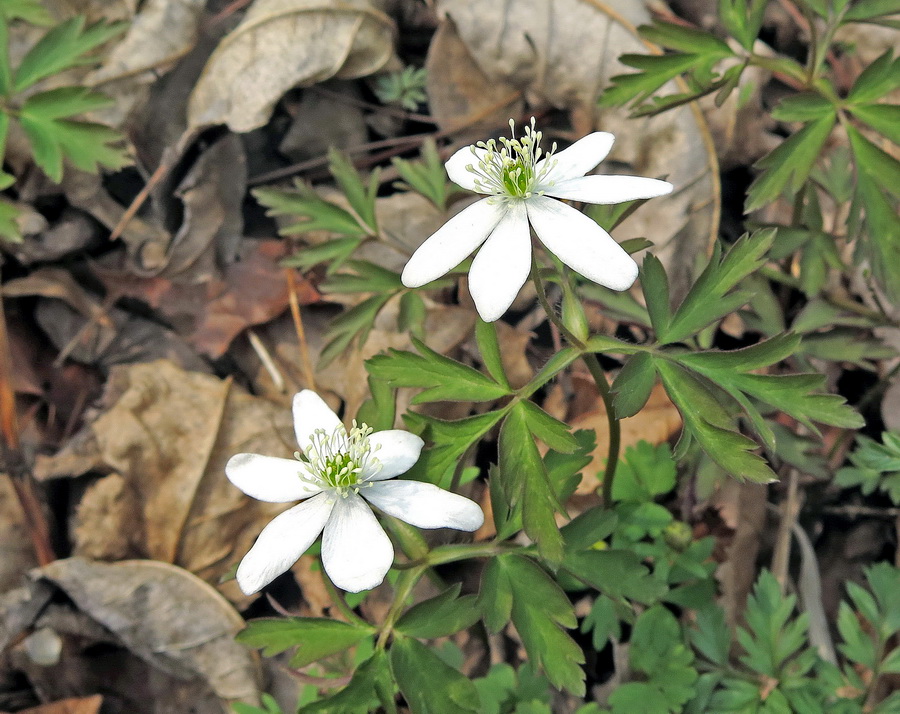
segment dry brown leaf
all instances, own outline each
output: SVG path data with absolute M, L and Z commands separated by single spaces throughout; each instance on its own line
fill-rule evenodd
M 105 469 L 120 474 L 126 486 L 117 489 L 114 482 L 89 489 L 79 510 L 77 550 L 99 554 L 96 539 L 87 536 L 95 523 L 84 518 L 114 504 L 125 512 L 118 515 L 108 514 L 94 525 L 108 528 L 116 542 L 106 543 L 106 548 L 176 564 L 215 584 L 249 549 L 264 525 L 286 506 L 249 499 L 226 480 L 223 467 L 230 456 L 244 451 L 290 458 L 295 448 L 288 407 L 247 395 L 238 388 L 209 375 L 184 371 L 169 362 L 161 361 L 112 369 L 100 414 L 75 437 L 74 446 L 65 448 L 58 456 L 39 460 L 35 470 L 43 476 L 60 474 L 55 462 L 70 465 L 79 461 L 69 452 L 79 448 L 81 462 L 89 462 L 87 451 L 95 448 L 95 460 Z M 219 586 L 234 602 L 248 602 L 231 580 Z M 133 514 L 128 530 L 115 533 L 115 521 Z
M 621 420 L 621 450 L 634 445 L 643 440 L 655 445 L 666 441 L 679 431 L 682 423 L 680 415 L 661 385 L 656 384 L 645 407 L 634 416 Z M 609 451 L 609 432 L 606 411 L 598 397 L 596 409 L 578 416 L 570 424 L 573 429 L 591 429 L 595 431 L 597 444 L 592 456 L 592 461 L 583 471 L 583 477 L 576 491 L 579 496 L 593 493 L 600 485 L 600 479 Z
M 250 7 L 239 26 L 223 39 L 210 58 L 191 96 L 188 111 L 188 126 L 195 128 L 216 124 L 225 124 L 234 132 L 245 132 L 266 125 L 274 105 L 287 90 L 297 86 L 308 86 L 333 77 L 349 79 L 368 75 L 383 67 L 392 55 L 394 22 L 366 0 L 257 0 Z
M 19 585 L 24 574 L 37 564 L 34 551 L 18 499 L 9 476 L 0 472 L 0 593 L 5 592 Z
M 431 115 L 442 130 L 452 130 L 458 126 L 467 124 L 475 117 L 484 115 L 484 119 L 466 131 L 474 133 L 482 130 L 505 126 L 509 118 L 519 116 L 524 109 L 521 94 L 509 83 L 488 78 L 475 62 L 466 46 L 460 38 L 452 19 L 445 19 L 438 28 L 430 44 L 426 61 L 427 79 L 426 87 Z M 498 106 L 504 97 L 511 97 L 508 102 Z
M 244 625 L 244 621 L 229 603 L 209 585 L 180 568 L 164 563 L 149 561 L 127 561 L 111 564 L 94 562 L 81 558 L 68 558 L 53 563 L 35 572 L 63 590 L 79 609 L 113 633 L 129 650 L 162 671 L 186 680 L 197 679 L 209 687 L 221 701 L 222 712 L 229 711 L 225 699 L 257 703 L 259 694 L 259 665 L 254 653 L 234 641 L 234 636 Z
M 100 694 L 82 698 L 71 698 L 50 703 L 22 710 L 18 714 L 99 714 L 103 702 L 103 698 Z
M 196 41 L 201 19 L 206 5 L 205 0 L 147 0 L 133 19 L 127 33 L 116 46 L 104 55 L 103 64 L 85 78 L 85 84 L 97 87 L 115 100 L 112 106 L 95 114 L 93 118 L 113 126 L 121 127 L 132 108 L 166 69 L 189 51 Z

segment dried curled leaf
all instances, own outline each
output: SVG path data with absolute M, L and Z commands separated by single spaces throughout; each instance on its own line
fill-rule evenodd
M 268 120 L 274 105 L 285 92 L 295 86 L 307 86 L 332 78 L 354 78 L 368 75 L 380 69 L 392 56 L 394 22 L 366 0 L 258 0 L 250 8 L 240 25 L 222 41 L 209 60 L 190 98 L 188 113 L 189 126 L 193 128 L 222 123 L 235 132 L 246 132 L 264 125 Z

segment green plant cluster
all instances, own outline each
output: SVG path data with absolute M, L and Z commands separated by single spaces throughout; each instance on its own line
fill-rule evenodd
M 112 100 L 88 87 L 65 83 L 65 72 L 96 61 L 91 52 L 126 29 L 126 23 L 98 23 L 87 27 L 83 17 L 78 16 L 56 25 L 47 10 L 36 0 L 1 0 L 0 5 L 0 156 L 5 156 L 6 143 L 12 124 L 17 124 L 27 138 L 34 162 L 57 184 L 62 178 L 65 160 L 83 171 L 96 172 L 99 167 L 117 168 L 130 163 L 120 146 L 122 136 L 102 124 L 78 118 L 83 115 L 109 105 Z M 15 21 L 50 27 L 13 68 L 10 62 L 9 41 L 11 26 Z M 16 221 L 19 211 L 12 202 L 0 198 L 0 238 L 15 241 L 21 238 Z M 0 169 L 0 190 L 9 189 L 15 182 L 15 178 Z

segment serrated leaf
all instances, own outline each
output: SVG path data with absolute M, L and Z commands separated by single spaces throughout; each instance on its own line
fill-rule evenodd
M 854 104 L 876 102 L 886 96 L 900 85 L 900 58 L 893 58 L 893 49 L 889 49 L 867 66 L 857 78 L 847 96 L 847 103 Z M 900 3 L 897 8 L 900 10 Z
M 650 25 L 644 25 L 639 28 L 640 35 L 651 42 L 666 48 L 688 53 L 713 54 L 723 57 L 731 56 L 733 52 L 726 43 L 714 35 L 705 31 L 671 23 L 657 21 Z
M 531 433 L 552 449 L 561 453 L 570 454 L 578 448 L 578 443 L 572 433 L 569 426 L 555 418 L 530 401 L 523 401 L 519 403 L 527 426 Z
M 667 393 L 683 417 L 685 431 L 689 432 L 711 459 L 727 472 L 738 478 L 764 483 L 776 480 L 776 476 L 763 459 L 753 452 L 758 448 L 754 442 L 735 430 L 732 420 L 707 386 L 691 372 L 680 366 L 664 360 L 657 360 L 657 366 Z
M 379 185 L 378 177 L 380 172 L 377 168 L 369 176 L 368 184 L 364 184 L 358 172 L 346 156 L 339 151 L 332 148 L 329 152 L 329 169 L 353 209 L 362 222 L 362 226 L 372 235 L 377 235 L 378 229 L 375 208 L 375 202 Z
M 354 339 L 358 338 L 360 343 L 364 343 L 378 313 L 393 295 L 389 293 L 381 295 L 375 295 L 354 306 L 340 315 L 332 321 L 327 334 L 330 339 L 321 352 L 319 360 L 319 369 L 323 368 L 344 351 Z
M 389 666 L 387 652 L 379 649 L 374 652 L 370 658 L 358 666 L 348 684 L 337 693 L 322 699 L 303 705 L 302 710 L 303 714 L 364 714 L 370 711 L 382 692 L 392 700 L 395 688 Z
M 631 102 L 640 103 L 665 84 L 683 73 L 694 69 L 706 59 L 702 55 L 694 54 L 675 53 L 668 55 L 657 55 L 651 56 L 626 54 L 619 58 L 622 63 L 642 70 L 637 73 L 617 75 L 610 78 L 610 86 L 604 91 L 599 100 L 600 106 L 622 106 Z M 713 59 L 705 61 L 710 65 L 717 60 Z
M 521 503 L 523 523 L 526 534 L 536 542 L 542 557 L 552 562 L 560 562 L 563 552 L 563 541 L 554 519 L 555 512 L 562 509 L 552 488 L 529 426 L 523 403 L 519 402 L 509 412 L 501 427 L 498 444 L 500 477 L 506 499 L 512 508 Z
M 366 362 L 370 374 L 389 383 L 393 388 L 414 387 L 424 389 L 411 400 L 413 404 L 447 400 L 452 401 L 491 401 L 510 394 L 512 390 L 499 384 L 489 377 L 469 366 L 439 354 L 414 337 L 413 343 L 420 354 L 392 349 L 387 354 L 377 355 Z
M 476 339 L 483 363 L 488 372 L 496 382 L 506 388 L 511 390 L 502 362 L 495 324 L 482 321 L 479 316 L 476 320 L 475 331 Z
M 362 226 L 352 214 L 342 208 L 319 197 L 313 189 L 298 180 L 295 184 L 294 190 L 268 189 L 257 188 L 251 192 L 258 202 L 268 209 L 266 215 L 275 217 L 282 216 L 296 217 L 301 220 L 278 229 L 280 235 L 298 235 L 308 232 L 322 230 L 354 238 L 361 238 L 369 234 L 368 230 Z
M 728 294 L 738 283 L 764 265 L 765 256 L 775 237 L 775 230 L 765 229 L 741 237 L 723 257 L 719 248 L 714 251 L 709 263 L 692 287 L 672 318 L 668 330 L 656 336 L 662 344 L 683 341 L 746 303 L 750 296 L 746 293 Z
M 665 584 L 652 576 L 639 555 L 631 550 L 617 549 L 584 550 L 567 552 L 562 567 L 572 576 L 614 599 L 626 598 L 649 605 L 662 597 L 668 589 Z
M 361 238 L 346 237 L 331 239 L 316 245 L 305 246 L 287 258 L 283 259 L 280 264 L 285 267 L 298 268 L 303 271 L 308 270 L 319 264 L 326 263 L 326 274 L 330 274 L 337 270 L 359 247 L 363 242 Z
M 400 299 L 397 323 L 398 330 L 412 335 L 419 339 L 424 339 L 425 327 L 425 322 L 427 315 L 427 308 L 420 294 L 414 291 L 409 291 L 402 294 Z
M 286 618 L 251 620 L 247 627 L 236 635 L 236 640 L 251 647 L 262 648 L 264 656 L 273 656 L 294 647 L 299 648 L 291 661 L 292 667 L 301 667 L 332 654 L 343 651 L 361 642 L 374 634 L 374 628 L 361 626 L 324 618 L 311 618 L 292 617 Z
M 737 39 L 744 49 L 752 51 L 754 43 L 759 33 L 762 23 L 765 9 L 767 5 L 766 0 L 751 0 L 749 8 L 746 0 L 719 0 L 718 7 L 718 15 L 730 35 Z
M 592 548 L 612 534 L 616 527 L 618 520 L 616 512 L 606 508 L 597 506 L 581 513 L 561 528 L 567 551 L 575 552 Z
M 585 693 L 584 673 L 580 666 L 584 661 L 584 656 L 580 648 L 563 628 L 571 629 L 578 625 L 572 605 L 566 595 L 546 572 L 530 559 L 519 555 L 504 555 L 495 559 L 503 571 L 512 593 L 511 617 L 531 661 L 542 668 L 553 686 L 565 689 L 579 697 Z
M 433 650 L 410 638 L 399 638 L 394 641 L 390 651 L 390 661 L 394 676 L 412 714 L 462 714 L 479 711 L 478 695 L 473 683 L 461 673 L 441 660 Z
M 370 262 L 362 260 L 347 260 L 342 267 L 354 271 L 350 273 L 335 273 L 321 283 L 319 287 L 322 292 L 351 294 L 368 292 L 385 293 L 397 292 L 403 289 L 399 274 Z
M 806 180 L 828 137 L 836 121 L 836 117 L 833 111 L 809 123 L 756 163 L 756 168 L 764 170 L 750 186 L 745 204 L 745 212 L 750 212 L 778 198 L 782 191 L 788 188 L 795 194 Z
M 98 109 L 112 104 L 112 100 L 104 95 L 92 91 L 88 88 L 80 87 L 61 87 L 47 91 L 35 94 L 27 98 L 21 107 L 21 113 L 33 118 L 46 121 L 69 117 Z
M 396 629 L 409 636 L 426 639 L 431 639 L 452 635 L 473 625 L 479 619 L 480 614 L 476 606 L 476 595 L 459 596 L 461 584 L 457 583 L 439 595 L 415 605 L 403 614 L 396 624 Z
M 84 55 L 127 29 L 128 23 L 108 23 L 101 22 L 85 28 L 85 19 L 81 15 L 60 24 L 48 31 L 25 55 L 16 70 L 13 91 L 20 92 L 44 78 L 69 68 L 94 61 Z
M 422 144 L 420 160 L 416 162 L 409 161 L 396 157 L 392 158 L 392 164 L 406 184 L 400 184 L 400 188 L 406 188 L 416 191 L 428 199 L 440 210 L 446 210 L 447 199 L 454 191 L 453 186 L 447 179 L 446 170 L 438 152 L 436 144 L 432 137 L 428 137 Z
M 852 151 L 857 167 L 868 175 L 870 179 L 882 188 L 896 196 L 900 196 L 900 162 L 867 139 L 853 127 L 848 125 L 847 129 Z
M 668 445 L 664 443 L 655 446 L 646 441 L 640 441 L 635 445 L 627 448 L 617 471 L 613 487 L 613 499 L 640 502 L 651 501 L 658 496 L 668 493 L 676 486 L 676 465 Z
M 611 638 L 619 640 L 622 634 L 620 622 L 615 602 L 610 598 L 601 594 L 595 600 L 590 611 L 582 622 L 581 629 L 583 633 L 590 631 L 592 635 L 592 644 L 595 651 L 601 652 Z
M 647 402 L 656 382 L 656 370 L 651 354 L 642 351 L 629 357 L 611 385 L 615 414 L 618 419 L 628 418 L 638 413 Z

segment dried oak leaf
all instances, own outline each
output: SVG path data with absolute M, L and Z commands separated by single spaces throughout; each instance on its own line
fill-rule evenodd
M 265 125 L 268 121 L 274 105 L 287 90 L 297 86 L 309 86 L 333 77 L 347 79 L 365 76 L 379 70 L 393 55 L 394 22 L 367 0 L 257 0 L 250 7 L 239 26 L 223 39 L 212 55 L 191 95 L 188 111 L 188 122 L 191 129 L 216 124 L 226 124 L 233 132 L 247 132 Z

